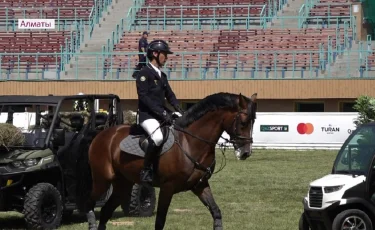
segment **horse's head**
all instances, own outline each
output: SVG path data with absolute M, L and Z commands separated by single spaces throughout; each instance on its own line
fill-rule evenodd
M 246 97 L 239 93 L 238 100 L 238 107 L 237 111 L 231 114 L 224 122 L 224 130 L 229 134 L 230 138 L 238 157 L 242 159 L 245 159 L 251 155 L 252 149 L 253 137 L 252 139 L 253 127 L 256 117 L 257 105 L 256 101 L 257 95 L 255 92 L 250 99 Z

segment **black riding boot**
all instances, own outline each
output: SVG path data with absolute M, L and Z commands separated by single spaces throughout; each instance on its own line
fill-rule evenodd
M 141 179 L 140 177 L 141 183 L 152 183 L 153 177 L 153 172 L 152 165 L 153 161 L 152 160 L 155 153 L 155 151 L 157 148 L 157 147 L 154 142 L 155 141 L 149 140 L 149 142 L 146 152 L 145 150 L 144 168 L 141 172 Z

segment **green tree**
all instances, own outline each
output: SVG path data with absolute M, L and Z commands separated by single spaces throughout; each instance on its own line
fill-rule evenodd
M 353 108 L 357 110 L 359 114 L 357 118 L 354 122 L 355 126 L 357 127 L 363 124 L 364 124 L 375 121 L 375 98 L 370 97 L 365 95 L 361 95 L 363 96 L 358 97 Z M 360 133 L 362 137 L 362 138 L 358 140 L 358 143 L 365 144 L 369 144 L 373 143 L 374 139 L 373 141 L 374 136 L 372 133 L 368 133 L 364 131 Z
M 365 95 L 361 95 L 363 96 L 358 97 L 353 108 L 357 110 L 359 114 L 358 118 L 354 121 L 354 123 L 356 126 L 357 127 L 362 124 L 368 123 L 374 121 L 375 121 L 375 98 L 370 97 Z

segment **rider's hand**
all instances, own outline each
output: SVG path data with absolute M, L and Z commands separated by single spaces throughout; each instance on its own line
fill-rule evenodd
M 172 119 L 176 119 L 180 117 L 178 114 L 174 113 L 172 115 Z
M 181 117 L 183 115 L 185 111 L 181 109 L 179 105 L 177 105 L 173 108 L 175 108 L 175 110 L 181 114 Z
M 167 124 L 171 124 L 172 122 L 172 118 L 170 114 L 166 111 L 164 109 L 163 114 L 163 118 L 164 120 Z

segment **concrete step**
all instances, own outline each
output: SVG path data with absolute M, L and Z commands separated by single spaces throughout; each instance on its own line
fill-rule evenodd
M 75 79 L 79 76 L 80 79 L 102 78 L 102 70 L 101 70 L 103 63 L 102 57 L 96 58 L 92 56 L 87 56 L 81 55 L 87 52 L 101 52 L 103 45 L 107 45 L 107 40 L 112 38 L 112 31 L 115 31 L 117 24 L 120 24 L 121 18 L 125 18 L 129 9 L 132 5 L 134 1 L 124 0 L 115 0 L 103 13 L 99 23 L 95 25 L 92 36 L 93 37 L 89 38 L 89 27 L 85 33 L 85 39 L 81 46 L 79 51 L 80 55 L 75 55 L 65 67 L 64 78 L 67 79 Z
M 277 28 L 283 26 L 281 27 L 288 28 L 296 28 L 298 25 L 298 18 L 297 20 L 298 13 L 301 7 L 304 3 L 304 0 L 294 0 L 296 1 L 291 1 L 288 3 L 284 5 L 283 9 L 277 12 L 277 17 L 272 20 L 273 21 L 266 26 L 273 28 L 271 27 L 273 27 Z M 282 18 L 285 17 L 289 17 L 295 17 L 297 18 L 293 18 L 287 19 L 289 18 Z

